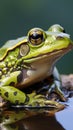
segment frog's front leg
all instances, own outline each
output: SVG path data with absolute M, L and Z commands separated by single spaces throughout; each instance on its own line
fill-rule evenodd
M 16 86 L 16 85 L 20 83 L 19 78 L 19 77 L 24 78 L 20 75 L 22 75 L 21 71 L 16 71 L 14 72 L 13 72 L 6 76 L 0 80 L 0 94 L 3 99 L 5 99 L 5 101 L 8 101 L 13 104 L 17 105 L 20 104 L 18 105 L 23 104 L 25 104 L 29 98 L 28 99 L 27 95 L 20 90 L 14 87 Z
M 62 85 L 61 81 L 60 76 L 56 67 L 54 67 L 53 76 L 53 81 L 51 85 L 49 90 L 47 91 L 50 93 L 51 93 L 53 89 L 59 96 L 62 101 L 66 101 L 67 100 L 64 95 L 64 94 L 61 90 Z
M 0 94 L 3 98 L 4 99 L 7 101 L 9 101 L 11 103 L 16 105 L 25 104 L 27 103 L 28 104 L 30 98 L 31 97 L 26 95 L 28 94 L 26 94 L 14 86 L 17 86 L 15 85 L 20 84 L 19 76 L 21 79 L 22 77 L 21 81 L 23 79 L 21 71 L 15 71 L 17 72 L 13 72 L 6 76 L 0 80 Z
M 11 103 L 15 104 L 19 104 L 24 103 L 24 102 L 26 99 L 26 95 L 21 91 L 19 89 L 15 88 L 16 84 L 20 83 L 18 81 L 18 76 L 21 75 L 21 71 L 17 71 L 15 72 L 14 72 L 6 76 L 0 80 L 0 94 L 3 98 L 4 99 L 7 101 L 9 101 Z

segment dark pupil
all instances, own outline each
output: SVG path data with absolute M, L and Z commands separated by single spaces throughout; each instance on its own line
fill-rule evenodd
M 43 39 L 43 34 L 39 34 L 35 33 L 31 35 L 30 38 L 30 39 L 33 38 L 31 39 L 36 39 L 36 40 L 40 38 L 41 39 Z

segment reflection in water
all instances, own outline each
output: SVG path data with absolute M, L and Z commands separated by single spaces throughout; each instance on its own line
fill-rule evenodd
M 32 115 L 31 113 L 29 118 L 26 110 L 26 116 L 28 118 L 23 119 L 22 118 L 18 120 L 22 120 L 20 121 L 15 121 L 17 122 L 10 125 L 4 125 L 0 124 L 0 130 L 73 130 L 73 98 L 70 99 L 69 100 L 67 104 L 69 105 L 68 107 L 63 110 L 56 113 L 54 114 L 56 115 L 41 114 L 37 114 L 39 115 L 34 114 L 34 111 Z M 25 115 L 23 111 L 22 112 L 20 110 L 19 116 L 21 112 L 22 114 L 21 114 L 23 118 L 23 115 Z M 16 115 L 15 116 L 16 118 Z
M 57 121 L 55 118 L 55 116 L 48 116 L 42 115 L 38 115 L 31 118 L 32 119 L 29 118 L 24 120 L 24 124 L 26 124 L 23 126 L 28 126 L 27 129 L 28 130 L 65 130 Z
M 22 122 L 20 122 L 16 124 L 7 125 L 3 125 L 0 130 L 38 130 L 36 129 L 41 130 L 65 130 L 56 120 L 55 116 L 48 116 L 41 114 L 40 115 L 34 116 L 21 121 Z

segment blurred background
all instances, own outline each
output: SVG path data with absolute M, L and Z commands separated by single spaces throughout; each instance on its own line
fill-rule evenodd
M 63 26 L 65 28 L 66 32 L 70 34 L 71 35 L 71 39 L 73 39 L 73 0 L 38 0 L 0 0 L 0 47 L 5 42 L 10 39 L 15 39 L 22 36 L 27 35 L 28 30 L 34 27 L 39 27 L 45 30 L 47 30 L 49 27 L 50 26 L 54 24 L 59 24 Z M 57 66 L 61 74 L 62 73 L 67 73 L 65 74 L 73 73 L 73 51 L 72 51 L 66 55 L 60 60 L 58 61 Z

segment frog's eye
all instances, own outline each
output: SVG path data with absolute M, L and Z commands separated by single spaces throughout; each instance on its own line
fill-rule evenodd
M 23 56 L 27 55 L 29 51 L 29 46 L 26 44 L 22 44 L 20 47 L 20 55 Z
M 28 38 L 30 43 L 34 45 L 38 45 L 42 43 L 45 39 L 45 34 L 43 30 L 39 28 L 33 28 L 35 29 L 31 29 L 28 34 Z
M 60 25 L 58 24 L 54 24 L 56 25 L 53 25 L 50 27 L 48 31 L 55 32 L 61 32 L 65 33 L 65 29 Z

